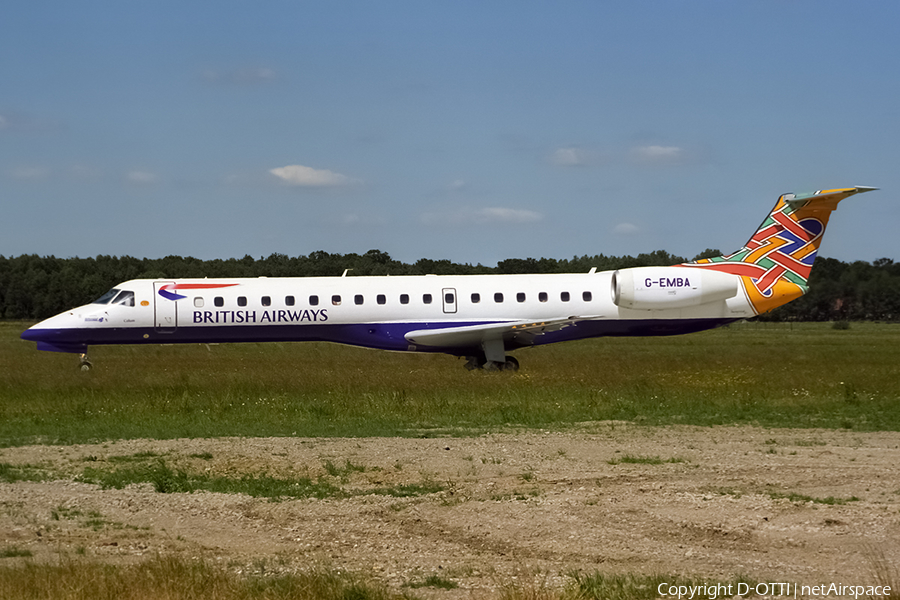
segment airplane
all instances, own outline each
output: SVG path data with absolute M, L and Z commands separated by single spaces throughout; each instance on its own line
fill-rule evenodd
M 640 267 L 577 274 L 381 276 L 331 277 L 131 280 L 117 285 L 95 301 L 40 322 L 20 335 L 41 350 L 80 354 L 82 370 L 91 369 L 86 350 L 91 345 L 316 341 L 325 341 L 392 351 L 438 352 L 467 358 L 467 369 L 518 370 L 519 362 L 507 352 L 530 346 L 604 336 L 660 336 L 698 332 L 759 315 L 802 296 L 807 290 L 807 281 L 830 216 L 842 199 L 878 188 L 861 186 L 781 195 L 764 221 L 743 248 L 730 254 L 672 266 Z

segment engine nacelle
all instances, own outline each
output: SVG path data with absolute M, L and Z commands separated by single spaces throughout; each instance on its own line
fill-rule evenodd
M 671 267 L 636 267 L 616 271 L 613 275 L 611 289 L 613 303 L 619 307 L 640 310 L 678 309 L 725 300 L 737 295 L 739 287 L 739 276 L 701 268 Z

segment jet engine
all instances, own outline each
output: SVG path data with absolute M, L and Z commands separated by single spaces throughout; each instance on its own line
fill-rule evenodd
M 618 270 L 612 275 L 611 293 L 613 302 L 617 307 L 639 310 L 656 310 L 685 308 L 725 300 L 734 296 L 738 293 L 739 280 L 738 276 L 702 268 L 674 267 L 638 267 Z

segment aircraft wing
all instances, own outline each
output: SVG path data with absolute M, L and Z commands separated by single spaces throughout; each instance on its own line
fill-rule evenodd
M 501 339 L 505 341 L 517 340 L 526 345 L 533 342 L 534 337 L 549 332 L 556 331 L 575 324 L 579 321 L 587 320 L 598 317 L 571 316 L 570 317 L 539 321 L 516 321 L 435 329 L 426 329 L 411 331 L 405 335 L 405 339 L 413 345 L 448 347 L 466 347 L 477 346 L 488 340 Z

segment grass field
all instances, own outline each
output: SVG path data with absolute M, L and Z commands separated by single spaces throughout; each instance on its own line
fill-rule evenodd
M 27 563 L 17 568 L 0 568 L 0 592 L 7 598 L 37 599 L 50 597 L 62 600 L 93 600 L 99 598 L 159 599 L 258 600 L 415 600 L 422 588 L 453 589 L 457 586 L 448 579 L 432 576 L 397 593 L 366 577 L 331 571 L 313 571 L 292 575 L 270 576 L 253 575 L 241 577 L 202 560 L 188 561 L 174 557 L 155 557 L 137 565 L 115 568 L 88 561 L 68 561 L 56 566 L 40 566 Z M 501 600 L 651 600 L 660 596 L 655 591 L 660 587 L 718 585 L 736 590 L 739 583 L 749 581 L 741 577 L 715 583 L 678 576 L 609 576 L 598 572 L 591 574 L 572 573 L 565 588 L 557 591 L 541 585 L 506 584 L 497 596 Z M 754 590 L 744 596 L 758 598 Z
M 609 338 L 548 346 L 515 353 L 524 367 L 517 373 L 466 372 L 461 361 L 443 355 L 397 354 L 326 344 L 272 344 L 93 347 L 94 370 L 80 373 L 75 355 L 40 352 L 18 337 L 28 323 L 0 321 L 0 446 L 34 443 L 73 443 L 113 439 L 233 436 L 422 436 L 444 434 L 466 435 L 512 427 L 559 428 L 590 420 L 625 420 L 648 424 L 755 424 L 772 427 L 816 427 L 900 431 L 900 325 L 856 323 L 844 331 L 829 324 L 780 324 L 746 323 L 695 335 L 659 338 Z
M 0 590 L 6 598 L 34 599 L 51 597 L 63 600 L 93 600 L 97 598 L 163 599 L 254 600 L 414 600 L 421 597 L 415 592 L 424 588 L 451 590 L 458 586 L 448 579 L 432 576 L 397 593 L 365 577 L 331 571 L 314 571 L 293 575 L 267 576 L 253 575 L 241 577 L 201 560 L 187 561 L 173 557 L 156 557 L 137 565 L 115 568 L 88 561 L 68 561 L 56 566 L 39 566 L 26 563 L 20 568 L 0 568 Z M 660 596 L 655 591 L 662 586 L 672 587 L 720 586 L 734 590 L 750 580 L 742 577 L 713 582 L 681 576 L 664 576 L 604 575 L 598 572 L 591 574 L 571 573 L 565 589 L 555 590 L 539 584 L 524 585 L 520 583 L 505 586 L 496 597 L 502 600 L 651 600 Z M 743 597 L 758 598 L 754 590 Z M 751 591 L 756 582 L 750 581 L 748 585 Z
M 36 443 L 77 443 L 120 439 L 234 436 L 404 436 L 467 435 L 521 428 L 561 429 L 587 421 L 623 420 L 652 425 L 753 424 L 768 427 L 844 428 L 864 431 L 900 429 L 900 325 L 852 324 L 849 329 L 835 329 L 829 324 L 778 324 L 746 323 L 686 337 L 599 339 L 516 352 L 523 367 L 518 373 L 467 372 L 456 358 L 439 355 L 395 354 L 327 344 L 258 344 L 207 346 L 132 346 L 91 348 L 94 370 L 83 374 L 74 355 L 39 352 L 18 337 L 28 323 L 0 321 L 0 447 Z M 203 560 L 160 555 L 133 565 L 112 565 L 78 555 L 52 565 L 35 562 L 27 548 L 11 544 L 0 548 L 0 596 L 14 598 L 61 598 L 72 600 L 102 597 L 157 598 L 422 598 L 455 586 L 451 579 L 427 578 L 396 591 L 388 588 L 376 576 L 323 570 L 291 575 L 238 574 Z M 234 479 L 183 473 L 149 454 L 147 462 L 104 471 L 89 465 L 81 479 L 109 488 L 150 480 L 160 492 L 211 490 L 265 497 L 342 497 L 324 481 L 266 480 L 261 476 Z M 570 572 L 564 589 L 556 589 L 514 581 L 499 582 L 498 599 L 652 598 L 660 581 L 691 584 L 689 577 L 638 574 L 612 575 Z M 0 464 L 0 481 L 42 481 L 42 471 L 36 467 Z M 625 454 L 609 464 L 663 465 L 684 459 Z M 357 467 L 348 461 L 325 465 L 332 480 Z M 799 499 L 830 506 L 859 500 L 794 495 Z M 395 486 L 374 492 L 397 496 L 408 491 Z M 884 581 L 893 580 L 893 570 L 883 565 Z

